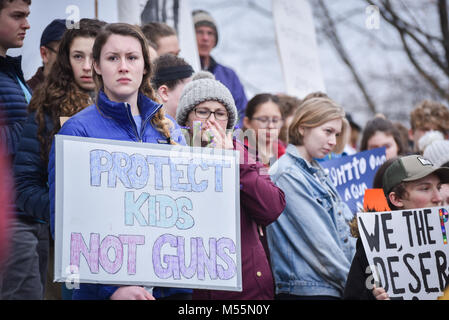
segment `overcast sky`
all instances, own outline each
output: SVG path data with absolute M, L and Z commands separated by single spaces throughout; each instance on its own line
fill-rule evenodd
M 249 99 L 258 92 L 282 92 L 284 88 L 276 44 L 273 20 L 271 14 L 271 0 L 190 0 L 193 9 L 205 9 L 211 12 L 219 27 L 220 39 L 219 43 L 212 53 L 223 64 L 233 67 L 243 81 Z M 399 77 L 399 81 L 395 86 L 383 80 L 392 78 L 402 74 L 406 75 L 414 72 L 401 48 L 398 34 L 384 21 L 380 20 L 379 28 L 370 30 L 365 26 L 368 16 L 366 12 L 367 4 L 361 0 L 333 0 L 326 2 L 333 16 L 345 22 L 339 24 L 338 31 L 346 49 L 350 54 L 355 66 L 367 83 L 369 91 L 381 111 L 407 125 L 408 121 L 396 110 L 411 109 L 420 100 L 429 97 L 417 95 L 414 90 L 413 78 Z M 319 56 L 327 93 L 334 99 L 345 107 L 346 111 L 352 114 L 354 119 L 362 125 L 373 116 L 367 106 L 347 69 L 328 42 L 323 39 L 322 34 L 318 33 Z M 438 21 L 435 17 L 433 3 L 417 10 L 415 6 L 422 6 L 422 2 L 410 0 L 398 0 L 394 3 L 400 5 L 403 13 L 409 15 L 412 22 L 428 30 L 438 29 Z M 320 21 L 314 20 L 318 30 L 321 26 Z M 315 0 L 311 0 L 312 9 Z M 257 4 L 256 8 L 250 4 Z
M 211 54 L 221 63 L 231 67 L 236 71 L 245 87 L 248 99 L 258 93 L 265 92 L 277 93 L 285 91 L 277 47 L 271 6 L 272 0 L 190 0 L 191 9 L 207 9 L 218 23 L 219 43 Z M 384 85 L 378 78 L 383 77 L 388 78 L 398 74 L 410 72 L 410 66 L 402 52 L 393 50 L 385 51 L 381 44 L 383 41 L 392 47 L 400 42 L 397 35 L 383 20 L 377 30 L 368 30 L 365 25 L 367 17 L 365 10 L 367 6 L 362 0 L 334 0 L 326 2 L 333 15 L 346 22 L 339 25 L 339 33 L 358 70 L 365 78 L 370 77 L 369 90 L 375 101 L 388 111 L 399 108 L 410 108 L 416 101 L 408 99 L 408 92 L 403 90 L 407 85 L 408 77 L 400 78 L 401 86 Z M 318 33 L 319 56 L 327 93 L 346 108 L 362 126 L 372 115 L 365 104 L 347 69 L 335 53 L 334 49 L 323 39 L 322 34 Z M 68 17 L 67 6 L 72 3 L 76 3 L 80 10 L 80 17 L 94 17 L 94 0 L 67 0 L 49 1 L 37 0 L 32 2 L 30 20 L 32 28 L 28 33 L 23 50 L 9 50 L 8 54 L 15 55 L 23 52 L 32 52 L 24 55 L 23 66 L 26 78 L 31 78 L 40 62 L 38 47 L 41 32 L 49 21 L 56 17 Z M 436 19 L 429 18 L 433 13 L 430 5 L 414 12 L 411 5 L 418 2 L 411 0 L 398 0 L 403 6 L 403 10 L 408 13 L 413 12 L 411 20 L 429 29 L 435 28 Z M 109 22 L 116 22 L 117 8 L 116 1 L 108 0 L 100 0 L 99 5 L 100 18 Z M 317 30 L 321 27 L 320 22 L 315 20 Z M 387 98 L 394 103 L 384 102 Z M 310 0 L 312 8 L 315 0 Z

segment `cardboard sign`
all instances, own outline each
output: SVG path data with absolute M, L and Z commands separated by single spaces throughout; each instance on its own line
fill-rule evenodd
M 221 150 L 86 138 L 56 135 L 56 146 L 55 281 L 65 281 L 77 273 L 80 283 L 92 283 L 176 287 L 242 291 L 241 274 L 239 153 L 232 150 Z
M 322 162 L 319 163 L 328 173 L 330 178 L 343 200 L 349 207 L 354 214 L 363 210 L 363 202 L 365 190 L 372 187 L 374 177 L 377 170 L 386 160 L 385 151 L 385 147 L 361 152 L 356 154 Z
M 441 296 L 448 284 L 449 276 L 449 247 L 447 239 L 446 225 L 448 221 L 448 213 L 449 207 L 436 207 L 400 211 L 357 213 L 359 232 L 373 276 L 369 278 L 365 284 L 370 290 L 374 281 L 379 281 L 377 285 L 383 287 L 392 299 L 424 299 L 433 300 Z

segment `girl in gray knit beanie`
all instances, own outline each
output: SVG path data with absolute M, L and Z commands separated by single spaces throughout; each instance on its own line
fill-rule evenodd
M 220 81 L 215 80 L 214 75 L 206 71 L 200 71 L 193 76 L 192 81 L 186 85 L 180 98 L 176 115 L 176 119 L 179 125 L 187 128 L 193 145 L 220 148 L 232 149 L 232 131 L 237 121 L 237 109 L 231 93 Z
M 258 232 L 258 225 L 265 226 L 277 219 L 285 207 L 285 194 L 271 182 L 270 177 L 260 172 L 266 172 L 263 164 L 255 160 L 242 143 L 233 138 L 232 130 L 237 120 L 237 110 L 232 96 L 229 90 L 209 73 L 201 72 L 193 76 L 192 81 L 185 86 L 179 102 L 176 118 L 179 125 L 187 127 L 189 135 L 185 138 L 190 145 L 211 147 L 215 149 L 204 151 L 206 155 L 210 151 L 220 155 L 222 149 L 234 150 L 238 151 L 239 162 L 240 208 L 241 221 L 240 232 L 242 283 L 242 291 L 199 290 L 193 289 L 193 300 L 217 299 L 245 300 L 262 299 L 269 300 L 274 298 L 273 278 L 268 259 Z M 235 215 L 235 212 L 229 211 L 229 215 Z

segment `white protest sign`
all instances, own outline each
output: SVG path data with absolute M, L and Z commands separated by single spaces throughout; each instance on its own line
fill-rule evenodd
M 357 213 L 359 231 L 370 267 L 373 272 L 374 279 L 369 278 L 366 284 L 368 290 L 372 288 L 373 280 L 380 281 L 380 285 L 385 289 L 391 298 L 404 299 L 420 299 L 433 300 L 440 296 L 449 282 L 449 273 L 448 266 L 449 248 L 445 226 L 448 220 L 448 207 L 435 207 L 400 211 Z
M 320 64 L 312 11 L 307 0 L 272 0 L 273 13 L 278 49 L 282 67 L 287 93 L 301 98 L 310 93 L 316 91 L 321 91 L 325 92 L 325 87 Z
M 75 273 L 81 283 L 121 284 L 242 291 L 241 267 L 239 181 L 239 155 L 237 151 L 152 144 L 76 137 L 57 135 L 55 140 L 56 156 L 55 261 L 55 281 L 69 281 Z

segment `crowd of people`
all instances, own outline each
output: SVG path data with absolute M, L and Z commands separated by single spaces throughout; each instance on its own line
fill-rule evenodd
M 449 205 L 449 109 L 438 101 L 424 100 L 410 113 L 410 130 L 379 113 L 362 128 L 336 101 L 323 92 L 313 92 L 305 97 L 295 97 L 279 93 L 260 93 L 248 100 L 236 72 L 216 61 L 211 55 L 219 40 L 218 25 L 207 11 L 197 10 L 192 13 L 202 70 L 197 72 L 182 57 L 176 31 L 165 23 L 153 22 L 139 26 L 82 18 L 77 28 L 68 28 L 65 19 L 52 20 L 42 33 L 40 45 L 42 65 L 30 80 L 24 79 L 20 57 L 7 56 L 7 50 L 23 46 L 29 28 L 30 0 L 0 0 L 0 176 L 0 299 L 174 299 L 178 300 L 201 299 L 270 299 L 293 300 L 390 299 L 382 287 L 366 287 L 368 262 L 360 237 L 351 230 L 355 215 L 343 200 L 320 163 L 328 159 L 350 155 L 361 151 L 384 147 L 387 160 L 377 172 L 373 186 L 382 189 L 391 211 Z M 144 286 L 121 286 L 81 283 L 79 289 L 70 290 L 53 281 L 55 218 L 55 153 L 54 138 L 56 134 L 159 144 L 204 147 L 240 151 L 240 207 L 242 292 L 158 287 L 149 290 Z

